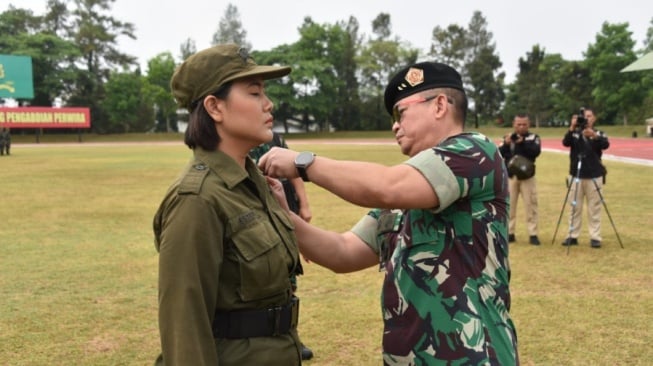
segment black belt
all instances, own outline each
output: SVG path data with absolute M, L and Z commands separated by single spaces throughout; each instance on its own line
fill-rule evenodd
M 280 306 L 263 309 L 248 310 L 225 312 L 216 312 L 213 324 L 213 334 L 215 338 L 223 338 L 234 339 L 258 337 L 270 337 L 288 333 L 297 326 L 299 309 L 299 298 L 293 297 L 291 301 L 287 304 Z

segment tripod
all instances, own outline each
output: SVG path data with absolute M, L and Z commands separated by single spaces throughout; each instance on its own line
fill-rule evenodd
M 572 181 L 568 182 L 567 187 L 567 191 L 553 237 L 552 244 L 554 243 L 566 204 L 569 198 L 569 194 L 571 190 L 572 184 L 575 184 L 574 195 L 573 199 L 571 202 L 572 208 L 570 221 L 568 238 L 571 240 L 571 234 L 574 228 L 574 224 L 573 220 L 578 201 L 578 196 L 580 180 L 580 175 L 584 154 L 580 153 L 578 156 L 576 175 Z M 613 220 L 610 214 L 606 203 L 599 187 L 596 181 L 597 178 L 591 178 L 594 187 L 600 198 L 600 200 L 604 207 L 622 249 L 624 248 L 621 240 Z M 567 244 L 567 253 L 569 253 L 570 247 L 570 243 Z

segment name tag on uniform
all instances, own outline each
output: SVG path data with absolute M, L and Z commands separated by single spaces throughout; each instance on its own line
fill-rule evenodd
M 256 220 L 257 216 L 255 212 L 251 211 L 250 211 L 238 217 L 238 222 L 240 226 L 245 227 L 249 226 L 249 224 Z

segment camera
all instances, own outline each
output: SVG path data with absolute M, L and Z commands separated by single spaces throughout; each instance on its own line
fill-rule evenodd
M 513 141 L 514 141 L 518 140 L 519 136 L 517 133 L 512 133 L 510 136 L 510 140 Z
M 577 113 L 576 125 L 576 129 L 583 131 L 587 126 L 587 120 L 584 116 L 585 112 L 585 108 L 580 107 L 578 115 Z

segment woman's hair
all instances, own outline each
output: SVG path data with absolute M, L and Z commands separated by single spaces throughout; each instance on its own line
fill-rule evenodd
M 185 132 L 184 143 L 191 149 L 198 147 L 208 151 L 215 151 L 221 140 L 216 128 L 215 122 L 206 110 L 203 103 L 205 96 L 193 102 L 192 111 L 189 117 L 189 123 Z M 231 90 L 232 82 L 225 83 L 215 92 L 211 94 L 219 99 L 226 100 Z

